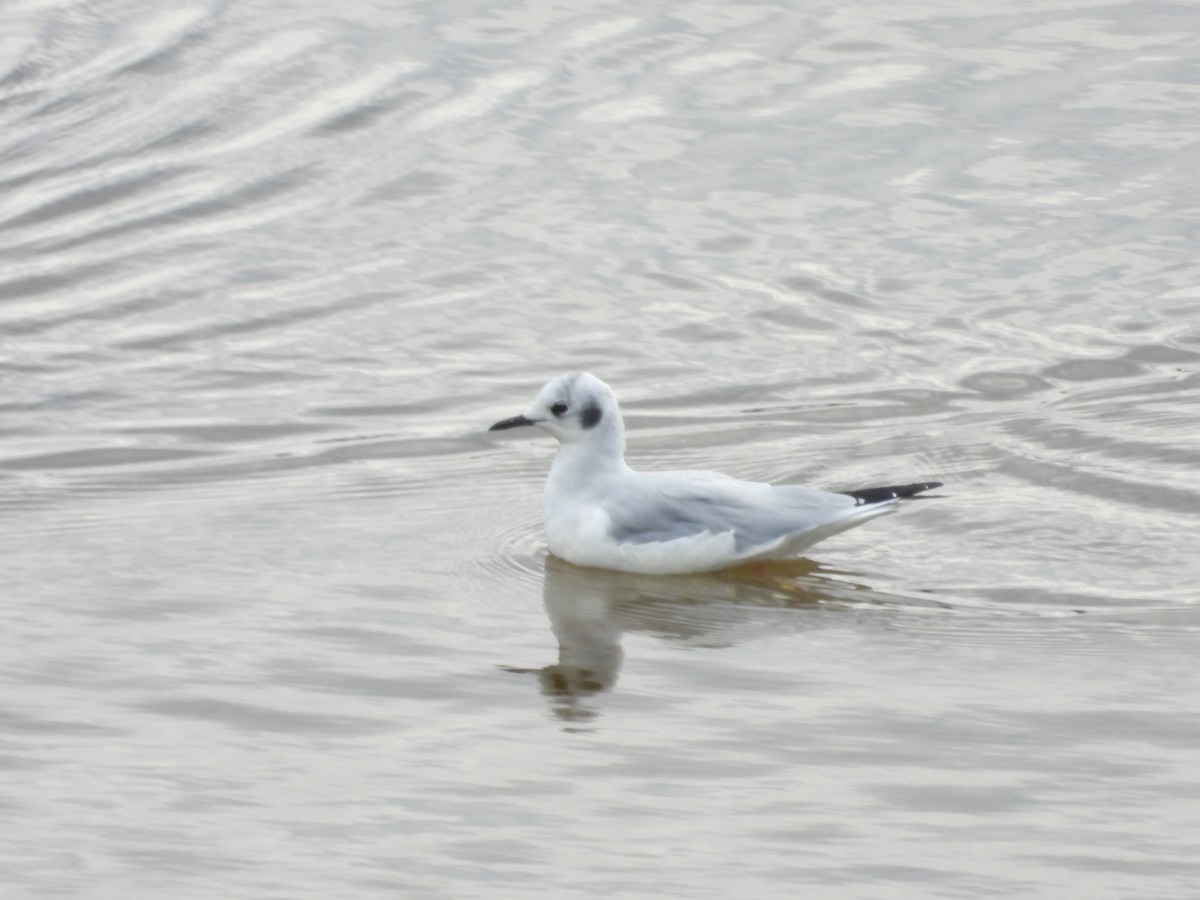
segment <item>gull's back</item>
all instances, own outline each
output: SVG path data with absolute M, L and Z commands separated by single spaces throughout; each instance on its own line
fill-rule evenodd
M 740 481 L 715 472 L 690 471 L 658 473 L 629 471 L 611 483 L 599 502 L 610 522 L 609 531 L 621 558 L 604 563 L 615 567 L 664 573 L 717 569 L 745 562 L 790 556 L 831 535 L 893 510 L 896 501 L 861 505 L 851 496 L 797 486 L 780 486 Z

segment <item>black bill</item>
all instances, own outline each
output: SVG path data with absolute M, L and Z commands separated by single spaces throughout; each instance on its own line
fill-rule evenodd
M 534 421 L 523 415 L 520 415 L 499 421 L 489 427 L 489 431 L 505 430 L 517 427 L 531 425 L 535 424 Z

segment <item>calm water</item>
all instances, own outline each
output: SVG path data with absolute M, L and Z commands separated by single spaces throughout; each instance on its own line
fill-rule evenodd
M 1200 560 L 1200 155 L 1200 11 L 1193 2 L 1029 0 L 992 12 L 959 2 L 390 3 L 8 0 L 0 6 L 0 661 L 0 872 L 7 897 L 1188 897 L 1200 882 Z M 544 436 L 485 434 L 491 421 L 523 411 L 546 378 L 567 368 L 596 371 L 622 396 L 635 466 L 717 468 L 742 477 L 844 488 L 926 478 L 946 481 L 942 496 L 819 545 L 808 560 L 757 574 L 645 579 L 581 570 L 547 558 L 540 532 L 540 488 L 554 448 Z

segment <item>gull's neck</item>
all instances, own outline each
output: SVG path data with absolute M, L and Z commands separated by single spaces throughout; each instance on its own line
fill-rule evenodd
M 548 490 L 579 490 L 608 478 L 628 471 L 624 458 L 624 433 L 618 422 L 610 424 L 602 423 L 598 430 L 583 440 L 560 444 L 549 477 Z

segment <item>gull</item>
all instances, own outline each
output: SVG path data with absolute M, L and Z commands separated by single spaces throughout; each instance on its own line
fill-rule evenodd
M 544 530 L 550 552 L 574 565 L 646 574 L 688 574 L 714 571 L 749 563 L 793 557 L 827 537 L 896 510 L 899 499 L 942 485 L 935 481 L 835 493 L 796 485 L 774 485 L 739 480 L 713 471 L 641 472 L 626 465 L 624 424 L 615 394 L 605 382 L 590 373 L 567 373 L 550 380 L 525 413 L 494 423 L 489 432 L 534 425 L 557 439 L 559 446 L 543 493 Z

